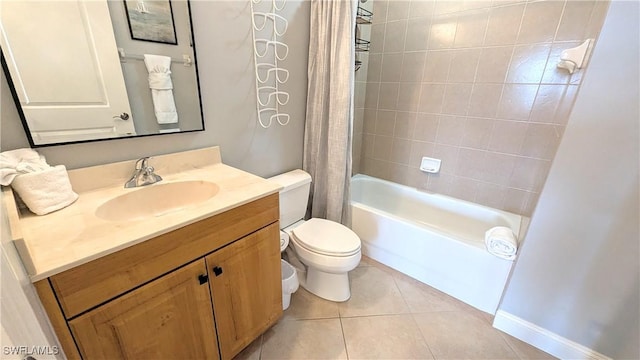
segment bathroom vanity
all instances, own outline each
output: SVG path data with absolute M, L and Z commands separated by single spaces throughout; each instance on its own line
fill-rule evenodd
M 11 192 L 5 188 L 5 193 L 13 238 L 67 357 L 90 359 L 184 358 L 231 359 L 279 319 L 282 314 L 279 235 L 278 185 L 220 163 L 219 149 L 215 147 L 153 158 L 151 162 L 164 180 L 158 184 L 132 189 L 124 189 L 123 185 L 133 168 L 133 161 L 69 171 L 72 187 L 81 195 L 76 204 L 42 217 L 17 209 Z M 216 190 L 205 199 L 167 209 L 166 204 L 183 197 L 170 192 L 185 192 L 199 182 L 215 184 Z M 155 198 L 162 184 L 179 184 L 167 187 L 162 202 L 144 198 L 146 193 Z M 121 216 L 97 210 L 109 202 Z M 148 207 L 137 207 L 130 201 L 147 201 Z M 140 191 L 142 197 L 131 199 L 129 193 Z M 119 198 L 125 203 L 118 209 Z

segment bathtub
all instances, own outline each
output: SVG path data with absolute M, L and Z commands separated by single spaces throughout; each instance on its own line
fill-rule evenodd
M 513 262 L 488 254 L 484 244 L 485 231 L 495 226 L 508 226 L 516 234 L 520 233 L 521 216 L 442 195 L 426 193 L 406 186 L 364 175 L 358 174 L 351 179 L 352 229 L 361 237 L 363 254 L 373 259 L 404 273 L 487 313 L 494 314 L 498 305 Z

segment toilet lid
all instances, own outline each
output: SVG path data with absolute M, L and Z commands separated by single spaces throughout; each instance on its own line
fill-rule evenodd
M 361 243 L 359 237 L 350 229 L 339 223 L 323 219 L 313 218 L 293 229 L 292 232 L 297 243 L 307 249 L 314 252 L 327 255 L 340 256 L 348 256 L 357 253 L 360 249 Z

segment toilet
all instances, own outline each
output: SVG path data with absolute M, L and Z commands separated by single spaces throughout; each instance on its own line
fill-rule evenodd
M 344 225 L 329 220 L 314 218 L 304 221 L 312 176 L 302 170 L 295 170 L 267 179 L 282 186 L 280 193 L 280 227 L 289 237 L 289 247 L 286 252 L 289 257 L 289 261 L 296 269 L 301 287 L 320 297 L 332 301 L 341 302 L 350 299 L 350 290 L 348 272 L 352 270 L 359 264 L 361 257 L 361 241 L 355 233 Z

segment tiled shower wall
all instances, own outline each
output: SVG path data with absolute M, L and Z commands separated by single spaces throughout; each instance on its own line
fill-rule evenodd
M 608 6 L 608 1 L 440 1 L 427 0 L 395 1 L 369 0 L 373 2 L 374 24 L 370 25 L 371 51 L 366 56 L 367 66 L 356 73 L 356 115 L 360 112 L 362 123 L 354 122 L 354 146 L 362 145 L 354 154 L 354 165 L 359 172 L 425 190 L 449 195 L 458 198 L 525 215 L 531 215 L 562 136 L 585 69 L 576 71 L 573 75 L 556 67 L 561 51 L 578 45 L 588 38 L 597 38 Z M 418 170 L 422 156 L 442 159 L 440 174 L 427 174 Z

